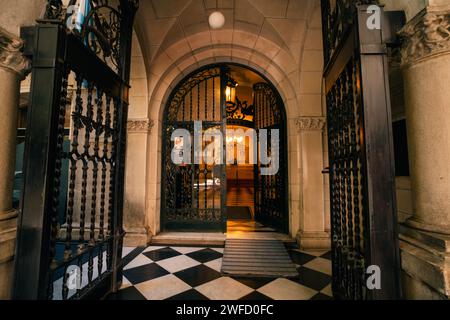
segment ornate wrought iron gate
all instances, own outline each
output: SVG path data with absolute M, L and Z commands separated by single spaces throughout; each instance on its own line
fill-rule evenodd
M 337 299 L 395 299 L 400 297 L 400 273 L 395 200 L 393 147 L 387 66 L 387 55 L 383 28 L 369 28 L 367 21 L 375 12 L 368 12 L 369 5 L 377 1 L 322 0 L 322 7 L 325 63 L 326 67 L 324 73 L 327 102 L 330 178 L 332 236 L 333 292 Z M 380 271 L 381 288 L 367 287 L 366 282 L 373 271 Z M 385 22 L 382 9 L 378 7 L 381 21 Z
M 218 66 L 205 69 L 197 72 L 181 83 L 172 96 L 166 110 L 164 124 L 162 176 L 162 225 L 164 229 L 189 230 L 196 231 L 200 229 L 226 231 L 226 219 L 225 215 L 226 201 L 226 181 L 225 152 L 222 153 L 222 162 L 210 164 L 208 160 L 196 152 L 194 145 L 196 139 L 201 139 L 198 143 L 204 151 L 207 146 L 203 138 L 194 137 L 195 123 L 201 123 L 202 128 L 197 131 L 202 135 L 209 130 L 218 130 L 225 138 L 226 124 L 225 92 L 227 84 L 227 71 L 225 66 Z M 190 163 L 174 164 L 172 157 L 172 150 L 178 146 L 181 151 L 187 142 L 191 146 Z M 172 141 L 172 134 L 177 129 L 186 129 L 191 137 L 176 137 L 176 141 Z M 221 149 L 225 151 L 225 139 L 221 139 Z M 201 161 L 195 161 L 197 157 Z
M 261 176 L 261 168 L 266 167 L 259 161 L 255 168 L 255 219 L 282 232 L 288 232 L 287 183 L 285 114 L 281 99 L 276 91 L 267 83 L 259 83 L 254 86 L 254 104 L 244 110 L 253 120 L 249 122 L 245 116 L 236 117 L 235 106 L 229 107 L 227 113 L 225 93 L 227 85 L 233 85 L 227 65 L 210 66 L 191 75 L 178 86 L 170 98 L 166 109 L 163 132 L 162 187 L 162 225 L 164 229 L 196 231 L 200 229 L 226 231 L 226 200 L 227 195 L 226 180 L 226 152 L 223 152 L 222 164 L 205 164 L 207 159 L 202 158 L 200 164 L 195 164 L 195 153 L 194 142 L 195 122 L 202 122 L 202 134 L 212 129 L 218 130 L 226 137 L 226 125 L 238 125 L 258 130 L 266 129 L 270 135 L 270 129 L 278 129 L 280 141 L 277 151 L 280 157 L 277 175 Z M 181 150 L 186 142 L 191 146 L 190 158 L 192 163 L 175 164 L 172 157 L 178 145 Z M 173 137 L 173 132 L 177 129 L 186 129 L 189 133 L 189 137 Z M 226 139 L 219 142 L 226 151 Z M 199 143 L 204 151 L 207 145 L 204 141 Z M 269 152 L 276 147 L 269 144 Z
M 104 0 L 91 0 L 83 21 L 75 21 L 74 10 L 64 10 L 61 1 L 48 1 L 46 17 L 35 27 L 31 101 L 27 129 L 24 183 L 18 238 L 14 290 L 14 299 L 66 299 L 99 298 L 116 289 L 121 281 L 121 251 L 123 237 L 122 218 L 129 80 L 132 25 L 138 4 L 137 0 L 108 1 Z M 77 0 L 71 0 L 69 5 L 78 5 Z
M 259 83 L 254 86 L 254 101 L 255 113 L 254 122 L 255 128 L 261 135 L 261 129 L 266 129 L 268 133 L 268 153 L 272 153 L 273 148 L 278 148 L 279 162 L 279 171 L 274 175 L 261 175 L 261 168 L 268 166 L 262 165 L 260 159 L 260 152 L 258 152 L 258 162 L 255 166 L 255 219 L 267 226 L 286 233 L 289 231 L 289 224 L 287 202 L 287 164 L 286 157 L 287 153 L 286 146 L 285 117 L 281 99 L 268 83 Z M 279 146 L 271 146 L 271 129 L 279 130 Z

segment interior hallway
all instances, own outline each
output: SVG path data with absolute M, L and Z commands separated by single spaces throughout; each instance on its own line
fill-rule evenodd
M 277 232 L 275 229 L 265 226 L 255 220 L 254 211 L 254 188 L 247 186 L 241 186 L 228 182 L 229 187 L 227 189 L 227 204 L 229 212 L 233 210 L 233 207 L 241 208 L 246 207 L 250 208 L 251 214 L 251 219 L 228 219 L 227 224 L 227 238 L 232 239 L 276 239 L 288 243 L 294 243 L 295 241 L 285 234 Z

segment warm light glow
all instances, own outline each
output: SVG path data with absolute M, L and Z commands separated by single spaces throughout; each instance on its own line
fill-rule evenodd
M 231 101 L 231 89 L 232 88 L 228 87 L 226 89 L 226 101 Z
M 218 29 L 222 28 L 225 24 L 225 17 L 223 14 L 223 13 L 217 11 L 212 13 L 211 14 L 209 17 L 209 24 L 212 29 Z
M 225 97 L 227 102 L 235 102 L 236 94 L 236 86 L 238 85 L 234 86 L 228 85 L 226 88 Z
M 228 144 L 235 143 L 239 143 L 239 144 L 243 143 L 244 139 L 244 137 L 240 136 L 230 136 L 226 138 L 226 140 Z

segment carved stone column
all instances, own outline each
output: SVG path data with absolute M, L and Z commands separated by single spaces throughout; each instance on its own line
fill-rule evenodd
M 325 210 L 324 178 L 322 172 L 324 168 L 324 157 L 323 134 L 326 123 L 325 117 L 299 117 L 296 121 L 301 147 L 302 178 L 301 193 L 302 211 L 299 231 L 297 237 L 300 247 L 304 249 L 328 249 L 330 246 L 330 237 L 326 227 Z
M 125 246 L 145 246 L 150 242 L 152 233 L 149 229 L 149 224 L 147 214 L 146 201 L 147 194 L 146 190 L 147 158 L 148 154 L 147 149 L 147 140 L 151 133 L 154 124 L 153 120 L 145 119 L 130 119 L 128 122 L 128 137 L 125 198 L 124 209 L 124 228 L 126 232 L 125 242 Z
M 450 5 L 435 7 L 428 7 L 407 23 L 401 33 L 404 45 L 402 52 L 402 65 L 405 82 L 405 102 L 409 144 L 414 215 L 401 228 L 401 245 L 404 276 L 404 290 L 406 298 L 448 298 L 450 294 L 450 266 L 448 262 L 450 250 L 450 111 Z
M 6 31 L 0 27 L 0 95 L 1 99 L 0 110 L 1 114 L 0 119 L 0 225 L 0 299 L 9 299 L 12 277 L 13 261 L 15 246 L 17 218 L 17 213 L 12 206 L 13 186 L 15 167 L 16 144 L 17 128 L 17 118 L 20 94 L 20 83 L 25 77 L 30 69 L 30 62 L 22 55 L 21 51 L 23 44 L 21 40 Z

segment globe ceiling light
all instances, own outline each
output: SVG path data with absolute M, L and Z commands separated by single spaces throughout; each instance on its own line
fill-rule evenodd
M 209 17 L 209 24 L 212 29 L 218 29 L 222 28 L 225 24 L 225 17 L 222 12 L 216 11 L 212 13 L 211 13 Z

